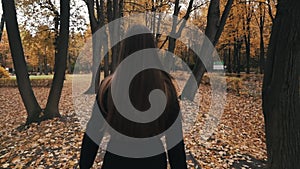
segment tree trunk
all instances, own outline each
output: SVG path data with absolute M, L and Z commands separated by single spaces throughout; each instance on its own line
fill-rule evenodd
M 260 12 L 259 23 L 260 39 L 260 55 L 259 64 L 260 70 L 260 74 L 263 74 L 264 70 L 265 58 L 264 58 L 265 53 L 264 48 L 264 36 L 263 38 L 264 30 L 265 14 L 265 6 L 264 8 L 262 2 L 260 2 L 259 5 Z
M 159 13 L 158 20 L 157 20 L 156 35 L 155 37 L 157 46 L 158 46 L 160 37 L 161 37 L 161 32 L 159 31 L 161 31 L 160 29 L 161 25 L 162 15 L 163 14 Z
M 239 41 L 237 45 L 237 76 L 240 77 L 241 67 L 241 42 Z
M 249 35 L 244 38 L 246 39 L 245 41 L 246 43 L 245 42 L 246 50 L 246 73 L 249 74 L 250 74 L 250 35 Z
M 265 59 L 264 56 L 265 55 L 264 48 L 264 40 L 263 35 L 263 31 L 262 29 L 264 28 L 260 28 L 260 60 L 259 58 L 260 62 L 259 60 L 260 65 L 259 63 L 260 67 L 260 74 L 263 74 L 264 70 Z
M 250 48 L 251 42 L 250 36 L 251 36 L 250 28 L 250 24 L 251 22 L 253 9 L 252 9 L 250 1 L 245 1 L 245 7 L 246 17 L 245 17 L 243 22 L 244 38 L 246 50 L 246 73 L 249 74 L 250 72 L 250 62 L 251 52 Z
M 227 58 L 228 54 L 227 56 L 228 53 L 226 49 L 224 50 L 223 51 L 223 65 L 226 66 L 227 66 Z
M 217 44 L 220 37 L 222 33 L 227 19 L 233 2 L 233 0 L 228 0 L 222 15 L 221 20 L 220 19 L 220 10 L 219 6 L 220 4 L 220 0 L 211 0 L 210 3 L 208 11 L 207 20 L 207 26 L 205 30 L 205 35 L 207 36 L 208 40 L 210 40 L 214 47 Z M 201 61 L 199 57 L 196 57 L 196 63 L 193 69 L 193 75 L 189 78 L 184 88 L 182 93 L 184 93 L 184 97 L 192 101 L 200 84 L 202 78 L 205 72 L 207 71 L 205 67 L 203 62 Z M 205 45 L 201 48 L 203 49 L 200 54 L 206 57 L 212 56 L 211 55 L 213 51 L 207 50 Z M 198 86 L 194 86 L 192 82 L 193 82 L 193 78 L 192 76 L 194 76 L 196 80 Z M 211 63 L 211 67 L 208 67 L 208 69 L 211 69 L 213 63 Z M 208 42 L 204 42 L 204 44 L 208 44 Z
M 237 73 L 238 58 L 238 54 L 237 45 L 238 42 L 237 42 L 236 38 L 234 38 L 234 42 L 233 57 L 233 72 L 236 73 Z
M 265 121 L 265 126 L 268 161 L 268 167 L 272 169 L 292 169 L 299 168 L 300 164 L 300 116 L 299 87 L 300 57 L 300 24 L 299 20 L 300 14 L 300 2 L 296 0 L 286 1 L 278 0 L 277 13 L 275 18 L 267 54 L 267 59 L 265 67 L 265 74 L 263 84 L 263 90 L 262 94 L 263 102 L 263 109 Z
M 2 14 L 0 26 L 0 43 L 2 40 L 2 38 L 4 26 L 5 21 L 4 16 L 4 14 Z
M 41 108 L 38 103 L 34 95 L 30 82 L 29 78 L 25 59 L 19 30 L 18 25 L 14 0 L 2 0 L 4 14 L 8 36 L 10 48 L 16 74 L 18 86 L 19 91 L 27 112 L 27 117 L 26 124 L 29 124 L 33 122 L 38 122 L 41 111 Z
M 208 57 L 211 55 L 212 51 L 207 51 L 206 47 L 207 48 L 209 49 L 210 48 L 206 46 L 210 43 L 206 41 L 208 40 L 212 43 L 213 42 L 217 32 L 219 24 L 220 14 L 220 10 L 219 6 L 220 4 L 220 0 L 211 0 L 210 3 L 208 11 L 207 20 L 207 26 L 205 30 L 205 35 L 208 37 L 204 39 L 204 41 L 200 51 L 200 55 L 203 56 Z M 206 68 L 204 64 L 200 58 L 196 56 L 196 61 L 195 65 L 193 69 L 193 74 L 188 80 L 188 81 L 184 88 L 182 93 L 186 99 L 193 100 L 194 97 L 198 88 L 199 88 L 200 83 L 203 76 L 206 71 L 206 69 L 210 69 L 211 68 Z M 195 77 L 197 83 L 197 87 L 192 83 L 193 79 L 193 75 Z M 212 65 L 214 63 L 208 63 Z
M 70 7 L 70 0 L 60 0 L 60 20 L 61 18 L 60 30 L 58 40 L 58 50 L 56 54 L 55 55 L 55 71 L 53 80 L 46 107 L 44 111 L 44 116 L 46 119 L 49 118 L 60 117 L 59 108 L 59 101 L 60 99 L 63 86 L 65 75 L 67 60 L 69 37 L 69 29 Z
M 227 67 L 228 73 L 232 73 L 232 69 L 231 56 L 231 48 L 229 48 L 228 51 L 228 66 Z
M 114 30 L 112 25 L 110 23 L 108 27 L 109 37 L 110 43 L 108 47 L 109 47 L 110 50 L 108 52 L 110 53 L 108 53 L 111 57 L 111 61 L 114 54 L 112 53 L 114 53 L 114 49 L 112 45 L 113 37 L 112 35 Z M 106 11 L 108 23 L 112 22 L 113 20 L 113 4 L 112 0 L 107 0 L 107 11 Z M 113 63 L 111 63 L 109 67 L 110 69 L 110 73 L 113 73 Z
M 108 0 L 108 10 L 107 14 L 109 19 L 109 22 L 114 21 L 111 25 L 109 29 L 109 30 L 111 41 L 112 42 L 119 42 L 120 37 L 121 29 L 121 24 L 119 20 L 117 21 L 115 21 L 115 20 L 120 18 L 121 14 L 121 10 L 118 8 L 120 7 L 119 0 L 113 0 L 113 2 L 110 1 L 112 0 Z M 120 46 L 120 44 L 118 43 L 114 46 L 111 46 L 112 55 L 111 72 L 112 73 L 114 72 L 117 67 L 118 57 Z
M 95 1 L 93 0 L 85 0 L 88 10 L 90 23 L 92 34 L 93 34 L 92 39 L 92 52 L 93 54 L 92 59 L 93 60 L 92 67 L 92 77 L 90 86 L 86 92 L 84 93 L 87 94 L 94 94 L 97 89 L 96 88 L 97 72 L 99 65 L 98 65 L 100 58 L 99 60 L 100 55 L 99 51 L 101 50 L 101 45 L 98 43 L 100 43 L 95 36 L 95 34 L 99 26 L 98 27 L 98 22 L 95 15 L 94 7 Z M 99 13 L 98 11 L 98 15 L 99 17 Z M 96 2 L 98 3 L 98 1 Z M 96 4 L 98 5 L 100 4 Z

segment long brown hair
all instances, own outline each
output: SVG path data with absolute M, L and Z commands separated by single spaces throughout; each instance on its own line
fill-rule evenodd
M 131 137 L 142 138 L 154 136 L 163 132 L 171 126 L 178 116 L 179 110 L 179 105 L 175 88 L 172 82 L 172 78 L 168 74 L 161 70 L 155 69 L 147 69 L 137 74 L 131 82 L 129 89 L 129 97 L 132 104 L 138 111 L 147 111 L 151 106 L 148 99 L 150 92 L 155 89 L 159 89 L 163 91 L 167 99 L 166 108 L 159 118 L 149 123 L 138 123 L 127 119 L 118 112 L 113 102 L 111 94 L 111 87 L 112 79 L 115 78 L 114 74 L 104 79 L 100 87 L 97 98 L 98 98 L 98 103 L 108 123 L 116 130 L 121 133 Z M 133 35 L 125 39 L 121 42 L 121 49 L 119 57 L 119 63 L 132 54 L 140 50 L 156 47 L 152 33 L 145 26 L 137 25 L 132 27 L 128 30 L 127 35 Z M 157 64 L 161 64 L 157 52 L 153 52 L 151 57 L 157 61 Z M 134 35 L 135 32 L 147 32 L 142 34 Z M 118 83 L 123 83 L 119 81 Z

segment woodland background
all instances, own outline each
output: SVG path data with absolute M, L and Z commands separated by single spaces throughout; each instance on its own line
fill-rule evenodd
M 93 51 L 83 62 L 80 73 L 92 75 L 92 81 L 85 94 L 94 94 L 101 79 L 114 72 L 117 66 L 117 57 L 120 46 L 110 47 L 110 41 L 124 32 L 107 28 L 109 33 L 104 35 L 105 41 L 100 42 L 91 35 L 106 24 L 121 17 L 147 12 L 171 14 L 178 17 L 173 19 L 169 35 L 157 34 L 161 19 L 160 15 L 146 22 L 153 33 L 158 47 L 177 55 L 189 66 L 197 81 L 201 97 L 199 99 L 200 105 L 199 116 L 191 132 L 186 134 L 185 139 L 189 168 L 295 168 L 300 165 L 299 83 L 300 23 L 298 23 L 300 3 L 296 0 L 285 1 L 280 0 L 149 0 L 10 0 L 2 0 L 2 15 L 0 27 L 0 107 L 1 124 L 0 129 L 0 168 L 69 168 L 78 167 L 81 140 L 84 130 L 81 128 L 72 103 L 72 82 L 75 63 L 86 42 L 92 38 Z M 181 31 L 186 24 L 183 19 L 187 20 L 197 26 L 207 37 L 219 53 L 226 76 L 227 90 L 225 110 L 220 122 L 213 135 L 205 142 L 200 140 L 199 131 L 210 105 L 211 87 L 209 81 L 210 74 L 192 50 L 187 48 L 184 44 L 168 35 L 185 36 Z M 182 77 L 183 82 L 179 84 L 183 90 L 190 89 L 189 77 L 175 71 L 172 75 Z M 101 167 L 103 153 L 100 149 L 94 167 Z M 189 35 L 191 45 L 197 38 L 191 31 Z M 100 65 L 96 64 L 101 54 L 106 56 Z M 212 51 L 206 51 L 203 55 L 212 56 Z M 111 48 L 107 54 L 100 52 L 107 48 Z M 192 90 L 186 99 L 194 98 Z

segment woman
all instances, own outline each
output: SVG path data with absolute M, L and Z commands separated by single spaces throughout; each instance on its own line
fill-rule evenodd
M 103 116 L 108 124 L 116 131 L 124 135 L 135 138 L 147 138 L 155 136 L 164 132 L 174 123 L 179 115 L 179 104 L 177 98 L 176 90 L 172 82 L 172 78 L 168 74 L 161 70 L 152 68 L 153 69 L 147 69 L 137 74 L 132 80 L 129 87 L 129 95 L 130 101 L 135 108 L 141 112 L 149 109 L 151 105 L 148 99 L 150 92 L 157 88 L 163 91 L 166 97 L 166 105 L 162 114 L 156 119 L 147 123 L 141 123 L 129 120 L 120 114 L 114 104 L 111 90 L 112 86 L 112 81 L 116 81 L 115 83 L 123 84 L 122 82 L 116 73 L 104 79 L 100 86 L 97 96 L 97 102 Z M 165 135 L 168 149 L 166 153 L 160 138 L 155 142 L 155 146 L 159 148 L 161 153 L 156 155 L 138 158 L 128 157 L 121 156 L 108 151 L 105 154 L 102 169 L 142 169 L 167 169 L 167 158 L 172 169 L 183 169 L 187 168 L 183 141 L 182 137 L 181 122 L 180 122 L 178 130 L 175 130 L 175 133 Z M 153 36 L 147 27 L 136 25 L 131 28 L 127 33 L 126 39 L 121 42 L 121 51 L 119 57 L 119 63 L 120 63 L 129 56 L 134 53 L 145 49 L 154 49 L 156 48 Z M 81 149 L 80 164 L 80 168 L 90 168 L 93 164 L 99 146 L 91 139 L 89 135 L 85 133 Z M 117 137 L 111 137 L 107 147 L 113 147 L 117 145 L 126 145 L 123 140 Z M 162 67 L 156 50 L 152 50 L 151 56 L 155 63 L 158 64 L 158 67 Z M 171 145 L 172 138 L 171 135 L 179 136 L 181 141 L 175 145 Z M 143 34 L 133 35 L 137 32 L 143 32 Z M 94 120 L 92 117 L 89 123 Z M 137 63 L 140 64 L 148 64 L 146 63 Z M 121 94 L 119 97 L 123 97 Z

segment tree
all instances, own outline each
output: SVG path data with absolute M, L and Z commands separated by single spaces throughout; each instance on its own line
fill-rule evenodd
M 1 43 L 2 37 L 4 26 L 5 19 L 4 18 L 4 14 L 2 14 L 0 26 L 0 41 Z
M 42 110 L 37 101 L 35 97 L 32 89 L 27 71 L 27 68 L 25 59 L 19 31 L 14 0 L 6 1 L 8 0 L 2 0 L 2 2 L 4 14 L 9 41 L 12 56 L 17 79 L 18 87 L 24 104 L 27 112 L 27 117 L 26 124 L 39 121 L 39 116 Z
M 172 37 L 168 37 L 169 44 L 168 45 L 168 50 L 170 54 L 173 53 L 174 53 L 176 44 L 176 38 L 178 38 L 181 36 L 183 29 L 186 25 L 186 23 L 189 18 L 192 11 L 192 7 L 193 7 L 194 0 L 190 0 L 189 3 L 187 10 L 180 25 L 178 23 L 178 18 L 181 6 L 180 8 L 179 4 L 179 0 L 176 0 L 173 14 L 173 19 L 171 33 L 170 33 Z M 179 28 L 177 28 L 178 26 L 176 25 L 179 25 Z M 178 30 L 178 31 L 175 30 L 179 29 Z
M 277 7 L 277 12 L 272 29 L 272 32 L 268 49 L 263 84 L 262 99 L 263 97 L 263 110 L 265 121 L 265 126 L 268 161 L 268 167 L 272 169 L 281 169 L 285 168 L 290 169 L 300 167 L 300 116 L 299 88 L 300 58 L 300 24 L 299 20 L 300 14 L 300 3 L 296 0 L 287 1 L 279 0 Z
M 265 52 L 264 35 L 264 31 L 266 16 L 265 18 L 266 14 L 265 5 L 264 6 L 263 2 L 259 2 L 259 16 L 258 18 L 256 17 L 257 24 L 259 28 L 260 40 L 260 50 L 259 61 L 260 73 L 263 74 L 265 61 Z
M 102 48 L 107 50 L 108 46 L 108 34 L 102 35 L 100 35 L 105 37 L 100 39 L 104 39 L 104 42 L 100 42 L 96 36 L 97 36 L 96 31 L 103 26 L 104 26 L 105 22 L 104 9 L 104 0 L 96 0 L 96 2 L 93 0 L 84 0 L 88 9 L 90 24 L 91 30 L 93 35 L 92 38 L 93 61 L 92 66 L 92 78 L 91 83 L 89 88 L 85 93 L 89 94 L 97 92 L 99 83 L 100 83 L 100 73 L 101 69 L 100 65 L 97 64 L 100 63 L 100 53 Z M 108 17 L 113 15 L 112 14 L 108 14 L 112 7 L 111 2 L 112 1 L 108 0 L 107 3 L 107 10 L 108 22 L 112 19 Z M 108 54 L 106 54 L 104 60 L 105 58 L 105 75 L 108 75 Z M 96 3 L 96 8 L 95 6 Z
M 214 46 L 217 44 L 222 33 L 227 19 L 233 2 L 233 0 L 228 0 L 220 20 L 220 0 L 211 0 L 210 3 L 208 11 L 207 20 L 207 25 L 205 30 L 205 34 Z M 195 78 L 197 82 L 197 87 L 199 87 L 202 78 L 206 70 L 206 69 L 203 62 L 197 57 L 196 63 L 193 69 L 193 75 Z M 185 97 L 190 100 L 194 100 L 193 99 L 198 88 L 193 87 L 193 77 L 191 76 L 188 80 L 184 88 L 182 93 L 185 93 Z M 213 51 L 209 51 L 205 49 L 207 47 L 204 45 L 202 47 L 203 49 L 200 54 L 207 57 L 211 56 L 211 55 Z M 204 44 L 208 44 L 207 42 L 204 42 Z
M 24 53 L 26 58 L 27 63 L 30 67 L 32 69 L 28 71 L 36 71 L 39 69 L 40 74 L 44 73 L 45 74 L 47 75 L 51 67 L 53 68 L 54 66 L 55 45 L 53 45 L 55 41 L 55 38 L 56 34 L 52 31 L 50 29 L 47 25 L 41 25 L 37 27 L 37 31 L 34 36 L 29 30 L 22 28 L 21 29 L 20 34 L 21 32 L 21 38 L 24 49 Z
M 69 33 L 70 5 L 70 0 L 60 0 L 60 29 L 58 39 L 58 43 L 57 52 L 55 53 L 55 57 L 54 76 L 49 95 L 45 110 L 44 111 L 44 116 L 47 120 L 47 118 L 60 117 L 59 108 L 58 108 L 64 81 L 67 62 L 68 49 L 69 41 Z
M 60 98 L 64 80 L 66 67 L 67 54 L 69 37 L 69 28 L 70 6 L 70 0 L 60 0 L 60 28 L 58 38 L 58 46 L 57 51 L 55 54 L 55 72 L 51 88 L 46 107 L 44 110 L 42 110 L 35 97 L 31 86 L 28 74 L 24 53 L 17 21 L 16 10 L 14 1 L 8 1 L 2 0 L 3 7 L 6 25 L 9 41 L 11 52 L 13 58 L 14 66 L 16 73 L 18 85 L 19 90 L 28 115 L 26 121 L 26 125 L 34 122 L 38 122 L 50 118 L 56 117 L 60 117 L 58 106 Z
M 243 11 L 245 12 L 243 22 L 243 33 L 246 50 L 246 73 L 249 74 L 250 72 L 250 58 L 251 50 L 250 52 L 251 40 L 251 30 L 250 32 L 251 26 L 251 22 L 254 10 L 253 3 L 252 5 L 250 1 L 245 1 L 243 7 L 244 5 Z

